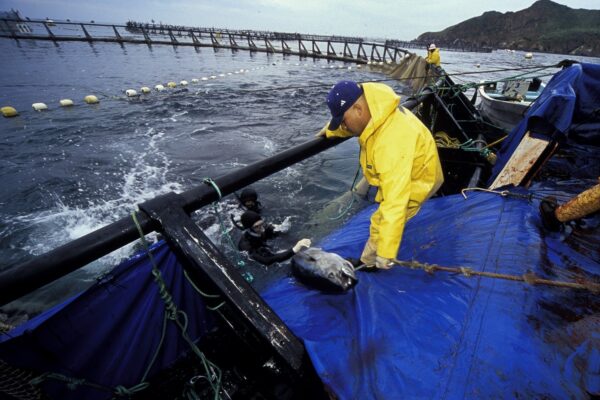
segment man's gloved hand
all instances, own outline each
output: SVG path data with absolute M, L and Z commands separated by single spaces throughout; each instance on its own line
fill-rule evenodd
M 378 256 L 376 256 L 376 260 L 375 264 L 378 269 L 390 269 L 393 265 L 393 260 L 391 259 L 386 258 Z
M 329 125 L 329 122 L 327 122 L 320 131 L 315 134 L 315 137 L 319 137 L 324 136 L 322 137 L 326 136 L 326 131 Z
M 369 239 L 366 244 L 361 255 L 360 260 L 363 263 L 368 267 L 372 267 L 375 265 L 376 257 L 376 246 L 371 239 Z
M 299 252 L 302 248 L 306 247 L 307 248 L 311 246 L 311 240 L 306 238 L 299 240 L 293 247 L 292 249 L 294 253 L 295 253 Z

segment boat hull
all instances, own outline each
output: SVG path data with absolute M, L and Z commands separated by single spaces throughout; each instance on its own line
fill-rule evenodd
M 479 92 L 480 102 L 478 107 L 483 116 L 490 120 L 493 124 L 498 126 L 507 131 L 511 131 L 523 118 L 525 113 L 531 104 L 529 101 L 512 101 L 496 99 L 487 94 L 482 86 L 478 90 Z

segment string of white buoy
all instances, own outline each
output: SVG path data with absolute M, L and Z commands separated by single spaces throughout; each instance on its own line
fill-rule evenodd
M 165 84 L 156 84 L 153 89 L 157 92 L 162 92 L 169 89 L 174 89 L 178 87 L 187 87 L 190 83 L 196 85 L 208 81 L 229 76 L 243 74 L 251 71 L 243 68 L 232 72 L 223 73 L 191 79 L 190 81 L 182 80 L 178 83 L 174 81 L 170 81 Z M 143 86 L 138 90 L 131 88 L 124 90 L 125 96 L 129 98 L 135 98 L 144 95 L 148 95 L 152 93 L 152 89 L 147 86 Z M 0 108 L 0 113 L 6 118 L 17 117 L 19 113 L 13 106 L 5 106 Z M 46 112 L 51 110 L 47 103 L 41 102 L 32 103 L 32 110 L 39 112 Z M 101 100 L 95 95 L 91 94 L 84 97 L 83 102 L 88 105 L 99 104 Z M 60 99 L 58 103 L 61 108 L 73 107 L 76 103 L 71 99 Z M 353 66 L 346 66 L 342 64 L 337 65 L 336 64 L 328 66 L 321 66 L 321 68 L 338 69 L 343 69 L 352 70 Z M 254 70 L 262 70 L 266 68 L 265 65 L 251 69 Z M 308 68 L 309 64 L 304 64 L 296 63 L 296 67 L 301 65 Z M 353 67 L 360 70 L 361 64 L 357 64 Z M 271 65 L 278 66 L 277 62 Z M 383 62 L 379 62 L 379 65 L 383 65 Z M 314 63 L 312 67 L 318 67 Z M 375 61 L 373 64 L 377 64 Z
M 188 80 L 182 80 L 178 83 L 171 81 L 165 84 L 167 85 L 159 84 L 155 85 L 154 88 L 157 92 L 162 92 L 167 88 L 172 89 L 179 86 L 184 87 L 189 85 Z M 132 89 L 126 89 L 124 92 L 127 97 L 137 97 L 141 94 L 146 95 L 150 94 L 152 91 L 150 87 L 144 86 L 138 90 Z M 5 106 L 0 108 L 0 112 L 4 117 L 9 118 L 18 116 L 21 113 L 11 106 Z M 32 110 L 39 112 L 51 110 L 50 109 L 47 103 L 41 102 L 36 102 L 32 104 Z M 96 104 L 101 103 L 97 95 L 86 95 L 83 100 L 85 104 Z M 75 102 L 71 99 L 63 99 L 59 100 L 59 107 L 70 107 L 75 105 Z M 195 84 L 212 79 L 216 79 L 218 75 L 213 75 L 209 77 L 195 78 L 191 79 L 191 83 Z M 241 69 L 234 72 L 236 74 L 246 73 L 250 71 L 249 69 Z M 231 72 L 226 75 L 223 73 L 218 76 L 222 77 L 233 75 Z

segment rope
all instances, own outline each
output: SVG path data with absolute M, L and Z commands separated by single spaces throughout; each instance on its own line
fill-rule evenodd
M 466 75 L 490 73 L 512 71 L 533 70 L 531 73 L 550 68 L 561 68 L 560 62 L 559 64 L 549 65 L 538 65 L 525 67 L 509 68 L 496 69 L 480 71 L 474 71 L 458 73 L 444 74 L 447 76 L 453 76 L 453 77 Z M 240 89 L 239 92 L 260 92 L 284 90 L 293 90 L 315 88 L 331 87 L 331 83 L 322 83 L 324 84 L 303 85 L 272 88 L 264 89 Z M 394 82 L 406 80 L 413 80 L 430 78 L 429 75 L 422 76 L 401 78 L 391 78 L 372 80 L 368 82 Z
M 229 245 L 233 251 L 236 261 L 236 265 L 238 268 L 242 268 L 246 265 L 235 245 L 232 238 L 227 229 L 221 214 L 218 209 L 218 204 L 222 197 L 222 193 L 215 181 L 208 177 L 203 179 L 203 182 L 210 185 L 214 188 L 218 195 L 218 200 L 212 203 L 213 208 L 214 212 L 218 219 L 221 231 L 221 236 L 226 238 L 226 241 Z M 241 274 L 246 281 L 250 283 L 254 281 L 254 276 L 248 271 L 243 271 Z
M 195 290 L 197 292 L 204 297 L 209 298 L 221 298 L 221 296 L 219 295 L 215 295 L 207 294 L 200 290 L 190 278 L 186 271 L 184 269 L 184 275 L 190 284 Z M 214 307 L 211 307 L 207 306 L 207 310 L 208 309 L 212 311 L 216 311 L 217 310 L 225 304 L 224 300 L 223 302 L 222 302 L 218 305 Z
M 458 149 L 469 152 L 478 152 L 491 163 L 494 164 L 497 156 L 488 148 L 498 143 L 506 138 L 506 136 L 488 145 L 485 141 L 469 139 L 462 144 L 457 138 L 453 138 L 443 131 L 439 131 L 434 134 L 436 146 L 440 148 L 451 148 Z M 478 148 L 474 145 L 478 143 L 486 144 L 483 148 Z
M 355 197 L 353 190 L 360 171 L 360 161 L 359 163 L 353 181 L 351 185 L 350 190 L 351 198 L 349 203 L 337 216 L 333 217 L 328 217 L 329 220 L 338 220 L 344 216 L 351 208 L 354 203 Z
M 446 132 L 440 131 L 436 132 L 434 136 L 437 147 L 448 148 L 460 148 L 471 141 L 471 139 L 465 143 L 461 143 L 459 139 L 450 137 Z
M 502 190 L 502 191 L 483 188 L 475 187 L 465 188 L 460 191 L 465 200 L 467 199 L 466 191 L 479 191 L 496 194 L 505 197 L 509 197 L 527 200 L 527 201 L 531 202 L 534 198 L 540 200 L 544 197 L 533 193 L 525 194 L 516 193 L 506 190 Z
M 493 142 L 492 143 L 485 146 L 484 149 L 491 147 L 492 147 L 497 144 L 501 142 L 507 138 L 509 136 L 507 135 L 506 135 L 501 138 Z
M 523 282 L 533 285 L 543 285 L 574 289 L 587 290 L 596 293 L 600 293 L 600 284 L 594 282 L 586 281 L 582 283 L 549 280 L 537 277 L 534 272 L 529 272 L 522 275 L 516 275 L 504 274 L 480 271 L 476 271 L 468 267 L 446 267 L 434 264 L 421 263 L 417 261 L 401 261 L 394 258 L 393 263 L 400 266 L 412 269 L 420 269 L 430 274 L 440 271 L 460 274 L 466 277 L 478 276 L 512 281 Z
M 222 374 L 219 368 L 209 360 L 205 356 L 189 336 L 187 332 L 188 320 L 186 313 L 178 309 L 171 295 L 168 290 L 165 282 L 154 258 L 150 250 L 142 229 L 137 219 L 135 212 L 132 212 L 131 215 L 134 222 L 140 235 L 140 240 L 149 258 L 152 265 L 152 274 L 159 289 L 159 294 L 165 305 L 165 318 L 173 320 L 180 329 L 182 338 L 186 341 L 192 350 L 200 359 L 204 367 L 210 384 L 214 394 L 214 399 L 220 399 L 221 380 Z M 163 344 L 161 339 L 160 345 Z

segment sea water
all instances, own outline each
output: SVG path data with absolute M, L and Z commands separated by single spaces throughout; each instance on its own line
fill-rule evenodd
M 0 118 L 0 272 L 16 267 L 21 263 L 129 215 L 142 202 L 169 191 L 180 192 L 202 184 L 204 178 L 216 178 L 312 139 L 329 118 L 325 100 L 328 89 L 340 79 L 367 81 L 387 78 L 375 71 L 351 63 L 260 53 L 187 47 L 73 43 L 0 39 L 0 106 L 13 106 L 21 113 L 17 118 Z M 351 216 L 341 214 L 346 205 L 331 202 L 349 189 L 358 167 L 358 145 L 353 139 L 251 185 L 257 190 L 268 222 L 285 223 L 290 229 L 273 243 L 276 249 L 287 249 L 304 236 L 316 241 Z M 524 72 L 496 70 L 554 64 L 565 58 L 597 63 L 599 59 L 535 53 L 533 60 L 526 60 L 521 52 L 455 53 L 442 51 L 442 64 L 458 84 L 505 78 Z M 130 244 L 40 290 L 0 309 L 4 314 L 32 316 L 92 284 L 101 275 L 140 248 Z M 215 207 L 206 207 L 193 214 L 194 220 L 232 261 L 240 256 L 234 248 L 241 233 L 229 223 L 229 216 L 240 212 L 235 196 L 227 196 Z M 260 290 L 273 279 L 287 273 L 287 263 L 265 267 L 251 262 L 245 267 L 255 278 L 253 285 Z M 143 85 L 152 88 L 152 93 L 131 98 L 124 95 L 127 88 L 139 91 Z M 178 87 L 160 92 L 154 90 L 155 85 L 175 81 Z M 39 113 L 31 108 L 32 103 L 45 102 L 50 109 Z M 93 93 L 101 103 L 87 106 L 82 99 Z M 58 102 L 66 97 L 75 101 L 75 107 L 60 108 Z M 401 82 L 387 81 L 397 92 L 408 92 Z M 536 74 L 553 73 L 559 69 L 550 68 Z M 182 80 L 190 82 L 186 87 L 179 84 Z M 226 222 L 224 231 L 218 217 Z

